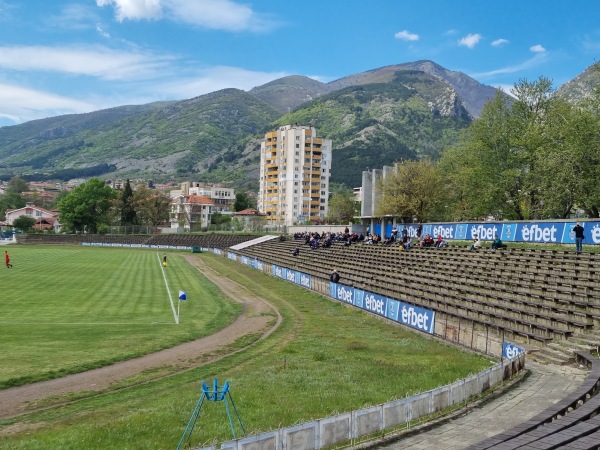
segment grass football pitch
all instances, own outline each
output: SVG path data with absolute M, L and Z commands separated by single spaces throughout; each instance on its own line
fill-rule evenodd
M 70 246 L 6 246 L 13 264 L 12 268 L 0 267 L 0 347 L 3 353 L 0 368 L 0 388 L 51 378 L 100 366 L 152 352 L 213 333 L 232 321 L 241 308 L 238 304 L 221 296 L 214 286 L 203 281 L 198 271 L 185 262 L 178 252 L 167 251 L 167 268 L 162 267 L 163 251 L 151 250 Z M 188 300 L 178 304 L 179 289 L 186 292 Z M 180 323 L 176 325 L 176 315 L 179 307 Z
M 214 270 L 242 285 L 277 308 L 284 321 L 268 339 L 256 341 L 254 346 L 198 368 L 108 394 L 80 399 L 70 404 L 0 421 L 0 449 L 172 449 L 176 447 L 200 394 L 200 382 L 229 381 L 232 395 L 248 433 L 257 433 L 374 405 L 441 386 L 491 366 L 488 358 L 465 352 L 412 331 L 398 327 L 289 283 L 216 255 L 205 253 L 198 255 Z M 28 307 L 10 315 L 14 321 L 39 302 L 52 301 L 54 306 L 41 308 L 35 324 L 46 321 L 47 330 L 69 329 L 72 340 L 82 331 L 82 325 L 56 325 L 96 320 L 113 330 L 94 338 L 93 342 L 73 344 L 73 352 L 83 356 L 116 333 L 122 345 L 130 346 L 130 337 L 140 340 L 136 346 L 145 345 L 143 336 L 168 333 L 173 340 L 181 338 L 174 330 L 190 327 L 189 333 L 199 332 L 219 310 L 193 312 L 194 297 L 205 293 L 218 296 L 218 290 L 205 280 L 198 283 L 199 294 L 188 287 L 189 298 L 186 310 L 182 311 L 180 327 L 173 325 L 172 311 L 163 293 L 154 297 L 150 291 L 162 289 L 156 252 L 131 250 L 40 247 L 13 249 L 15 269 L 4 269 L 1 276 L 17 277 L 24 263 L 31 264 L 36 257 L 48 284 L 57 277 L 58 268 L 69 261 L 65 271 L 89 270 L 103 281 L 88 280 L 89 286 L 81 291 L 96 298 L 83 303 L 76 286 L 67 288 L 71 274 L 61 275 L 61 282 L 54 281 L 53 292 L 63 293 L 61 301 L 47 299 L 47 295 L 27 300 Z M 203 408 L 190 442 L 191 446 L 205 446 L 233 438 L 224 405 L 209 401 Z M 198 279 L 198 274 L 175 256 L 169 256 L 168 273 L 192 271 L 191 280 Z M 13 290 L 19 288 L 34 275 L 30 274 L 11 284 Z M 66 320 L 63 313 L 57 312 L 66 301 L 70 306 L 61 310 L 79 319 Z M 145 276 L 140 266 L 123 279 L 132 264 L 147 267 Z M 114 343 L 104 350 L 110 359 L 116 350 Z M 186 282 L 170 281 L 173 292 Z M 12 307 L 2 306 L 2 315 L 14 309 L 15 301 L 11 300 Z M 19 330 L 23 334 L 31 327 L 22 321 Z M 29 345 L 45 345 L 41 336 Z M 25 290 L 30 297 L 38 289 L 31 287 Z M 34 350 L 22 347 L 28 359 Z M 113 299 L 105 299 L 107 290 L 112 291 Z M 121 286 L 113 288 L 103 286 L 109 282 Z M 14 337 L 9 344 L 20 345 Z M 16 351 L 11 350 L 12 357 L 18 360 Z M 104 295 L 90 293 L 104 290 Z M 139 289 L 147 293 L 137 296 Z

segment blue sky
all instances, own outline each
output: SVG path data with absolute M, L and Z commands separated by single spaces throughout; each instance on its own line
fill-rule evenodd
M 599 60 L 600 50 L 600 3 L 596 0 L 567 1 L 495 0 L 428 0 L 301 0 L 0 0 L 0 126 L 18 124 L 30 120 L 70 113 L 82 113 L 116 106 L 190 98 L 227 87 L 247 90 L 286 75 L 304 75 L 326 82 L 348 75 L 384 66 L 425 59 L 432 60 L 450 70 L 461 71 L 483 83 L 507 89 L 520 79 L 534 80 L 543 75 L 553 80 L 556 88 Z

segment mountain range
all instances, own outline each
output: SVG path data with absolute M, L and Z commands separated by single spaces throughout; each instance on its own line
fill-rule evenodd
M 437 158 L 443 149 L 457 142 L 460 132 L 478 117 L 486 101 L 496 95 L 496 89 L 478 82 L 463 73 L 450 71 L 431 61 L 418 61 L 370 70 L 325 83 L 301 76 L 284 77 L 247 91 L 226 89 L 182 101 L 159 102 L 136 106 L 124 106 L 83 114 L 58 116 L 0 128 L 0 179 L 20 176 L 28 180 L 61 179 L 95 176 L 106 178 L 188 179 L 229 183 L 234 188 L 257 189 L 260 141 L 266 132 L 291 123 L 315 126 L 318 136 L 333 140 L 332 182 L 343 183 L 350 187 L 360 185 L 361 171 L 402 160 L 426 157 Z M 593 77 L 584 73 L 561 88 L 565 97 L 574 100 L 591 91 Z

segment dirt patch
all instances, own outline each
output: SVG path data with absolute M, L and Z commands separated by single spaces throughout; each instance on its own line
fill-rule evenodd
M 205 264 L 202 259 L 194 255 L 187 255 L 183 257 L 220 288 L 223 293 L 243 305 L 243 312 L 234 323 L 212 335 L 154 353 L 108 366 L 60 378 L 7 389 L 0 391 L 0 419 L 12 417 L 49 407 L 39 407 L 40 403 L 54 406 L 67 403 L 79 393 L 99 393 L 121 389 L 127 379 L 146 374 L 144 381 L 161 378 L 208 364 L 224 357 L 244 350 L 249 347 L 238 348 L 234 345 L 246 337 L 260 335 L 260 339 L 264 339 L 274 331 L 281 323 L 281 316 L 275 307 L 261 298 L 254 295 L 244 287 L 220 275 Z M 0 429 L 0 435 L 7 434 L 15 432 L 14 425 Z M 146 375 L 153 371 L 160 375 L 154 377 Z

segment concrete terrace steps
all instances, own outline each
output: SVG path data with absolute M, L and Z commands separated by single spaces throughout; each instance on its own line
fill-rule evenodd
M 592 437 L 600 434 L 600 396 L 597 395 L 600 388 L 600 362 L 598 358 L 586 353 L 577 353 L 578 361 L 592 367 L 587 377 L 579 387 L 567 397 L 528 420 L 523 422 L 512 428 L 466 448 L 470 450 L 499 449 L 504 450 L 522 448 L 549 449 L 567 448 L 580 449 L 598 449 L 598 441 L 594 441 Z
M 496 251 L 482 250 L 470 252 L 466 249 L 453 247 L 440 249 L 430 248 L 401 251 L 397 245 L 388 246 L 359 243 L 348 246 L 336 241 L 331 248 L 312 249 L 299 240 L 290 240 L 285 242 L 273 241 L 246 248 L 241 253 L 270 263 L 284 266 L 326 279 L 334 267 L 342 275 L 342 283 L 427 307 L 460 318 L 465 318 L 519 334 L 527 339 L 537 339 L 543 343 L 553 339 L 565 340 L 575 333 L 585 332 L 600 322 L 600 282 L 594 278 L 600 271 L 600 257 L 576 255 L 570 252 L 505 250 Z M 294 257 L 291 252 L 298 245 L 301 254 Z

